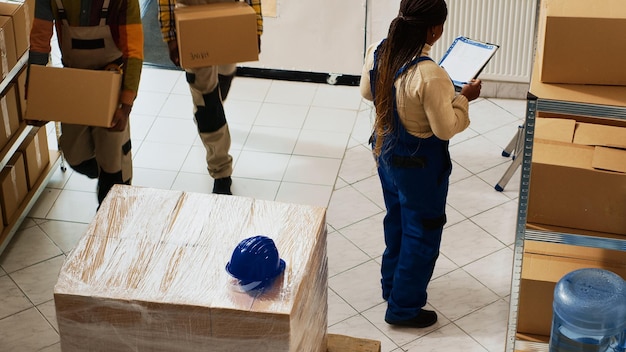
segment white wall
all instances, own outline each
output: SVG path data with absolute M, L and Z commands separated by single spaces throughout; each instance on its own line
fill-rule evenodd
M 448 7 L 449 13 L 442 38 L 435 44 L 431 56 L 437 61 L 442 57 L 446 50 L 457 36 L 467 36 L 474 39 L 495 43 L 501 46 L 497 54 L 490 62 L 481 75 L 482 79 L 511 82 L 529 82 L 531 73 L 535 28 L 537 0 L 446 0 Z M 398 12 L 400 0 L 368 0 L 368 18 L 367 43 L 376 42 L 386 36 L 389 24 Z
M 360 75 L 364 50 L 365 26 L 366 13 L 365 0 L 277 0 L 276 17 L 264 17 L 264 33 L 262 37 L 262 50 L 259 62 L 245 63 L 242 66 L 261 68 L 300 71 Z
M 386 37 L 389 24 L 398 12 L 400 0 L 276 0 L 276 17 L 265 17 L 262 53 L 258 62 L 244 63 L 243 66 L 251 67 L 336 74 L 360 75 L 364 50 L 368 45 Z M 501 45 L 501 49 L 482 73 L 481 78 L 489 80 L 512 82 L 529 82 L 534 40 L 534 27 L 537 0 L 447 0 L 449 15 L 444 35 L 434 48 L 432 55 L 435 60 L 439 60 L 454 38 L 460 35 L 468 36 L 474 39 L 488 41 Z
M 399 8 L 400 0 L 367 0 L 367 5 L 368 15 L 366 44 L 369 46 L 369 44 L 376 42 L 386 37 L 390 22 L 397 16 Z

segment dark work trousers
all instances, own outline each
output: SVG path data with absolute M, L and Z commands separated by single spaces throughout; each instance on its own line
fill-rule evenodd
M 389 302 L 386 314 L 387 319 L 396 321 L 415 318 L 427 300 L 427 287 L 432 275 L 439 252 L 443 227 L 446 221 L 445 210 L 451 164 L 447 147 L 447 143 L 436 138 L 420 139 L 410 135 L 403 130 L 404 138 L 398 138 L 390 151 L 379 158 L 378 174 L 380 178 L 387 212 L 384 219 L 384 236 L 386 247 L 382 257 L 381 278 L 383 297 Z M 411 139 L 416 139 L 411 143 L 405 143 Z
M 401 122 L 394 103 L 394 132 L 385 137 L 381 154 L 378 158 L 378 172 L 382 187 L 386 210 L 384 221 L 384 236 L 386 247 L 382 257 L 381 274 L 382 293 L 388 304 L 386 315 L 387 320 L 399 321 L 415 318 L 427 301 L 427 287 L 432 275 L 439 252 L 443 228 L 446 221 L 445 210 L 451 166 L 448 143 L 433 136 L 429 138 L 418 138 L 408 133 Z M 427 58 L 420 58 L 402 69 L 396 76 L 401 74 L 408 68 Z M 393 98 L 395 103 L 395 88 Z
M 128 124 L 123 132 L 111 131 L 107 128 L 63 123 L 60 139 L 60 146 L 66 160 L 74 170 L 91 178 L 98 178 L 97 195 L 98 201 L 100 205 L 114 184 L 130 184 L 133 176 L 130 129 Z

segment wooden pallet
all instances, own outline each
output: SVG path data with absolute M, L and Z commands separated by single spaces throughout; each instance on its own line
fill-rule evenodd
M 342 335 L 332 334 L 328 334 L 327 352 L 381 352 L 381 345 L 380 341 L 358 338 Z

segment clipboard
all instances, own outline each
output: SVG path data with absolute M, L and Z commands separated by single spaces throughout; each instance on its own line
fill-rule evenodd
M 458 36 L 453 42 L 440 61 L 439 64 L 448 74 L 457 90 L 473 79 L 477 78 L 484 68 L 494 55 L 500 46 L 495 44 L 477 41 L 463 36 Z

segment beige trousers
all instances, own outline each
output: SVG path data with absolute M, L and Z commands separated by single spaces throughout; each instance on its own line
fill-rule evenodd
M 108 173 L 112 173 L 122 172 L 122 178 L 125 183 L 132 179 L 132 154 L 130 150 L 125 153 L 123 150 L 123 146 L 130 141 L 130 128 L 128 123 L 125 130 L 120 132 L 111 131 L 106 128 L 71 124 L 62 124 L 62 133 L 60 137 L 60 146 L 63 153 L 64 157 L 70 165 L 78 165 L 95 157 L 99 167 L 104 171 Z
M 206 158 L 208 173 L 215 179 L 231 176 L 232 172 L 232 157 L 229 153 L 231 142 L 230 132 L 227 123 L 214 132 L 198 132 L 206 151 Z M 218 86 L 218 74 L 227 75 L 232 75 L 236 70 L 236 64 L 230 64 L 226 65 L 214 66 L 190 69 L 185 71 L 194 75 L 194 81 L 189 83 L 191 93 L 194 106 L 194 116 L 197 112 L 199 107 L 205 107 L 205 101 L 204 96 L 216 90 Z

